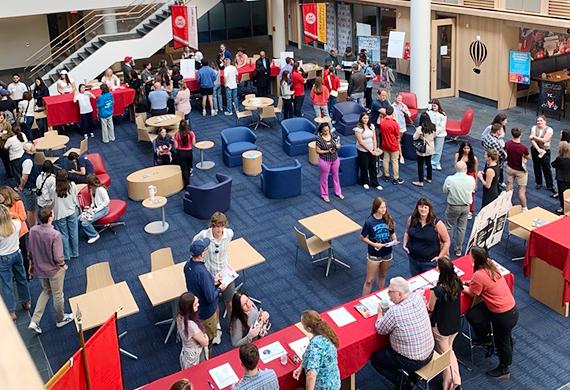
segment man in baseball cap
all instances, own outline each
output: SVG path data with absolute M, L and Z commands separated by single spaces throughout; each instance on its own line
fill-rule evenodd
M 207 238 L 195 240 L 190 247 L 191 259 L 187 261 L 184 270 L 185 278 L 188 291 L 192 292 L 199 300 L 200 304 L 198 311 L 199 317 L 201 319 L 208 337 L 210 345 L 217 332 L 218 314 L 218 299 L 226 287 L 216 278 L 212 276 L 205 266 L 204 261 L 205 254 L 210 244 L 210 240 Z

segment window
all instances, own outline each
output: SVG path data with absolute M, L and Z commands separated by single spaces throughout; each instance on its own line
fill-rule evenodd
M 227 39 L 226 35 L 225 16 L 225 11 L 223 3 L 219 3 L 209 11 L 209 19 L 211 39 L 213 41 L 223 40 Z
M 506 0 L 505 7 L 509 10 L 521 11 L 530 12 L 534 12 L 539 13 L 541 9 L 541 0 Z

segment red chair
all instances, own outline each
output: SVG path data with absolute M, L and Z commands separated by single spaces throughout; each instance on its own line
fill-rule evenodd
M 447 135 L 453 138 L 449 141 L 457 141 L 460 137 L 464 137 L 468 135 L 472 126 L 474 114 L 473 108 L 468 108 L 465 112 L 461 120 L 461 121 L 450 119 L 447 120 L 446 127 Z
M 92 153 L 84 156 L 91 162 L 95 173 L 101 182 L 107 187 L 111 185 L 111 179 L 107 172 L 103 159 L 99 153 Z
M 118 220 L 125 214 L 127 208 L 127 204 L 125 201 L 117 199 L 111 199 L 109 205 L 109 210 L 108 214 L 96 221 L 93 225 L 99 234 L 108 229 L 114 234 L 116 235 L 115 227 L 126 225 L 124 224 L 126 223 Z M 86 185 L 78 194 L 78 198 L 79 204 L 82 209 L 91 204 L 91 196 L 88 188 Z
M 412 121 L 417 117 L 418 113 L 417 97 L 415 93 L 409 92 L 400 92 L 401 96 L 402 94 L 402 99 L 403 103 L 407 106 L 410 112 Z

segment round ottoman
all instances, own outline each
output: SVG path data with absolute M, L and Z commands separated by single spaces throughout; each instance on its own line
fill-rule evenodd
M 259 175 L 262 171 L 261 165 L 262 163 L 262 152 L 255 150 L 250 150 L 242 153 L 243 171 L 244 174 L 250 176 L 255 176 Z
M 316 141 L 311 141 L 313 142 L 308 143 L 308 157 L 310 164 L 314 165 L 318 165 L 318 155 L 316 151 Z

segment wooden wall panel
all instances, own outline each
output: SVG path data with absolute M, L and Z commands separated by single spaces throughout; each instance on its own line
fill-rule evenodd
M 396 30 L 405 32 L 405 41 L 410 43 L 410 9 L 406 7 L 396 7 Z M 409 75 L 410 67 L 410 60 L 397 59 L 397 70 L 399 73 Z

